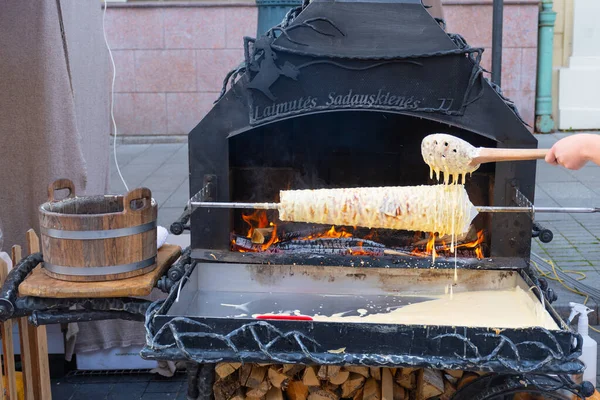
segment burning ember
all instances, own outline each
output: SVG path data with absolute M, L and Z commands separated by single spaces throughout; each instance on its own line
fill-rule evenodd
M 435 257 L 440 255 L 451 256 L 449 238 L 440 238 L 430 233 L 426 242 L 422 240 L 417 240 L 408 248 L 387 247 L 383 244 L 378 242 L 378 232 L 374 230 L 356 237 L 357 228 L 336 227 L 332 225 L 330 229 L 318 231 L 286 233 L 273 222 L 269 221 L 266 211 L 258 210 L 250 214 L 241 216 L 248 226 L 248 232 L 244 235 L 232 234 L 232 250 L 242 252 L 269 252 L 273 253 L 286 252 L 355 255 L 369 255 L 376 256 L 385 254 L 387 250 L 391 250 L 391 254 L 402 254 L 426 257 Z M 483 258 L 482 245 L 485 241 L 483 231 L 479 231 L 475 240 L 459 242 L 455 247 L 458 255 L 471 257 L 473 253 L 479 259 Z

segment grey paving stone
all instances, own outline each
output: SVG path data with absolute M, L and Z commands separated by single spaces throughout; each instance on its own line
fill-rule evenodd
M 538 170 L 536 174 L 536 182 L 540 183 L 555 182 L 572 182 L 574 179 L 573 175 L 566 170 L 557 168 L 550 173 L 544 170 Z
M 168 381 L 164 382 L 149 382 L 145 390 L 145 393 L 177 393 L 182 386 L 183 382 L 181 381 Z
M 51 388 L 52 398 L 58 400 L 68 400 L 72 399 L 72 396 L 77 392 L 78 388 L 78 384 L 72 384 L 62 381 L 53 380 L 51 383 Z
M 177 399 L 178 397 L 178 393 L 145 393 L 141 398 L 141 400 L 162 400 Z
M 157 176 L 156 174 L 152 174 L 141 183 L 142 186 L 147 187 L 154 191 L 175 192 L 184 181 L 186 177 L 176 175 L 171 177 Z
M 183 211 L 184 207 L 183 206 L 179 207 L 173 207 L 171 208 L 163 207 L 159 209 L 157 221 L 159 225 L 164 227 L 168 229 L 169 226 L 180 216 Z
M 187 164 L 177 164 L 166 162 L 156 170 L 153 175 L 159 177 L 168 177 L 166 178 L 174 177 L 178 177 L 187 178 L 189 175 L 189 170 Z
M 172 195 L 172 191 L 166 190 L 168 191 L 153 190 L 150 188 L 152 191 L 152 195 L 155 200 L 158 204 L 159 209 L 163 206 L 167 199 Z
M 551 134 L 545 134 L 541 135 L 535 135 L 535 136 L 538 141 L 538 147 L 541 148 L 550 148 L 558 139 L 555 135 Z
M 188 158 L 188 151 L 187 146 L 180 150 L 176 151 L 167 161 L 168 163 L 179 164 L 184 164 L 187 168 L 189 167 Z
M 164 206 L 167 207 L 184 207 L 189 199 L 189 184 L 187 180 L 186 180 L 180 184 L 180 185 L 175 191 L 168 199 Z
M 561 199 L 575 200 L 580 199 L 594 199 L 598 196 L 595 193 L 579 182 L 575 181 L 569 182 L 548 182 L 543 185 L 543 189 L 551 198 L 560 203 Z
M 145 164 L 130 164 L 121 169 L 122 174 L 130 189 L 136 187 L 140 186 L 142 182 L 155 172 L 159 167 L 159 165 Z

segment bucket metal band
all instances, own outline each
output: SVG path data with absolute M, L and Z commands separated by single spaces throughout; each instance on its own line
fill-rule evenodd
M 47 262 L 42 263 L 44 268 L 51 272 L 63 275 L 82 276 L 98 276 L 112 274 L 117 274 L 130 272 L 148 267 L 156 262 L 156 256 L 152 257 L 142 261 L 128 264 L 123 264 L 114 266 L 94 267 L 71 267 L 55 265 Z
M 149 231 L 157 227 L 157 221 L 153 221 L 148 223 L 131 227 L 105 230 L 74 231 L 46 228 L 41 228 L 42 234 L 49 237 L 60 239 L 89 240 L 115 238 L 129 236 Z

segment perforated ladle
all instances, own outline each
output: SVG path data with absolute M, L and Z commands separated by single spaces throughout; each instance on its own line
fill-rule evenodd
M 451 135 L 438 133 L 426 136 L 423 140 L 421 146 L 421 150 L 424 161 L 428 164 L 436 175 L 440 172 L 444 172 L 444 178 L 449 180 L 449 175 L 466 175 L 478 169 L 481 163 L 508 161 L 529 160 L 544 159 L 549 149 L 519 149 L 475 147 L 466 141 Z M 454 179 L 458 179 L 458 176 L 454 176 Z

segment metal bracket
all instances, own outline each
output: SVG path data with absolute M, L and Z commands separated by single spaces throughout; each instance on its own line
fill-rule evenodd
M 512 198 L 518 207 L 521 207 L 529 209 L 529 215 L 533 221 L 535 214 L 535 208 L 533 204 L 518 188 L 514 180 L 511 184 Z
M 204 174 L 203 188 L 189 199 L 188 203 L 188 207 L 192 208 L 191 203 L 196 202 L 212 202 L 216 201 L 217 193 L 217 176 L 213 174 Z

